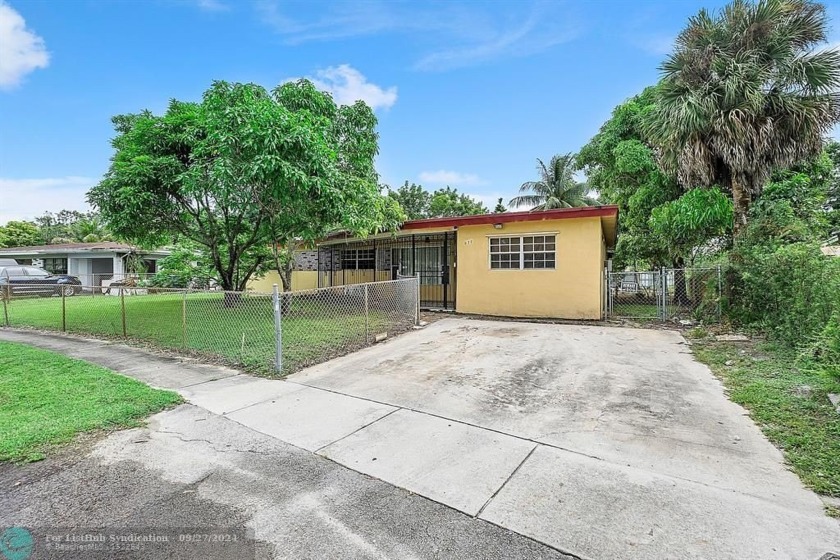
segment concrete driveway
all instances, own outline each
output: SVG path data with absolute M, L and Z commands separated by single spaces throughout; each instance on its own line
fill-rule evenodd
M 571 553 L 588 558 L 782 558 L 815 559 L 829 551 L 840 552 L 838 522 L 824 516 L 822 502 L 785 468 L 780 452 L 767 441 L 742 408 L 726 399 L 722 385 L 693 356 L 679 333 L 658 330 L 448 319 L 433 323 L 420 332 L 291 375 L 289 382 L 361 399 L 373 406 L 389 406 L 377 421 L 317 451 L 349 467 L 413 491 Z
M 341 529 L 321 529 L 332 544 L 354 541 L 353 557 L 402 558 L 406 549 L 417 557 L 529 558 L 554 553 L 588 559 L 817 559 L 829 552 L 840 552 L 840 523 L 824 515 L 821 501 L 786 470 L 781 454 L 765 439 L 743 409 L 727 400 L 721 385 L 706 367 L 694 361 L 681 335 L 668 331 L 472 320 L 452 318 L 293 375 L 285 381 L 259 379 L 224 369 L 138 358 L 133 350 L 111 344 L 0 332 L 0 337 L 24 341 L 93 361 L 156 385 L 175 388 L 206 415 L 164 413 L 155 423 L 174 425 L 149 435 L 159 452 L 139 451 L 130 432 L 113 435 L 90 458 L 97 465 L 140 463 L 144 469 L 196 485 L 202 497 L 252 512 L 246 522 L 266 542 L 318 551 L 315 533 L 273 524 L 259 513 L 273 504 L 271 495 L 282 495 L 279 509 L 306 499 L 314 515 L 331 517 L 335 500 L 344 505 L 342 521 L 370 516 L 372 526 L 345 538 Z M 355 499 L 370 480 L 358 472 L 444 505 L 449 514 L 420 522 L 435 540 L 409 541 L 390 511 Z M 268 467 L 285 461 L 279 447 L 267 447 L 257 466 L 229 462 L 225 454 L 253 431 L 297 447 L 296 460 L 275 473 Z M 299 469 L 322 469 L 322 462 L 341 468 L 342 485 L 332 489 L 333 478 L 314 477 L 300 488 L 271 482 Z M 434 544 L 450 522 L 476 543 L 485 535 L 489 544 L 462 546 L 457 556 L 441 555 Z M 426 515 L 416 495 L 396 493 L 388 508 L 417 508 L 416 513 Z M 196 446 L 218 455 L 218 469 L 188 450 Z M 36 503 L 48 503 L 61 486 L 46 486 Z M 511 540 L 489 528 L 514 531 L 526 541 Z M 239 486 L 226 487 L 224 480 L 241 478 Z M 38 519 L 43 506 L 28 512 Z

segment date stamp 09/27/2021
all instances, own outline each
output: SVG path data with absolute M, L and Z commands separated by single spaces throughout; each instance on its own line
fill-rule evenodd
M 243 527 L 191 527 L 187 528 L 135 527 L 125 528 L 9 527 L 0 529 L 0 560 L 24 560 L 44 558 L 59 560 L 68 559 L 102 560 L 122 556 L 145 558 L 190 558 L 211 560 L 236 558 L 244 560 L 256 558 L 256 542 L 251 531 Z

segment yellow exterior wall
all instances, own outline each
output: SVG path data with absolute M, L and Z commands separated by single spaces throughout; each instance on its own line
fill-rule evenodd
M 363 269 L 359 270 L 354 270 L 327 272 L 321 272 L 321 286 L 325 287 L 345 285 L 391 280 L 391 275 L 390 271 L 383 271 L 381 270 L 375 271 L 371 269 Z M 315 281 L 317 288 L 317 274 L 316 272 Z M 332 281 L 330 281 L 330 275 L 332 275 Z
M 280 275 L 275 271 L 271 271 L 259 279 L 253 279 L 248 283 L 247 290 L 261 293 L 270 293 L 273 289 L 273 284 L 277 284 L 281 292 L 283 287 Z M 317 271 L 302 271 L 296 270 L 292 272 L 292 291 L 296 291 L 309 290 L 317 288 L 317 281 L 318 275 Z
M 345 275 L 341 271 L 321 273 L 322 281 L 322 287 L 347 285 L 392 280 L 390 271 L 356 270 L 348 270 Z M 432 301 L 442 301 L 443 297 L 443 285 L 428 285 L 424 284 L 420 286 L 420 297 L 421 301 L 431 300 Z M 330 273 L 333 277 L 331 285 L 330 283 Z
M 602 315 L 602 286 L 604 247 L 601 221 L 599 217 L 506 223 L 501 230 L 490 225 L 462 226 L 457 231 L 457 289 L 456 308 L 457 312 L 517 317 L 548 317 L 578 319 L 600 319 Z M 556 268 L 552 270 L 491 270 L 489 263 L 489 238 L 530 233 L 556 233 Z

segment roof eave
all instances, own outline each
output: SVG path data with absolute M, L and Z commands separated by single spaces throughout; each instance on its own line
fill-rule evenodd
M 450 226 L 455 227 L 503 223 L 550 220 L 613 216 L 617 218 L 618 207 L 614 205 L 560 209 L 540 211 L 481 214 L 472 216 L 449 217 L 407 221 L 402 225 L 401 230 L 425 229 Z

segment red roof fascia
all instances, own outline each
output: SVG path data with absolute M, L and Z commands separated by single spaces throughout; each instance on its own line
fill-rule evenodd
M 453 227 L 502 223 L 548 220 L 594 217 L 618 216 L 618 207 L 614 205 L 606 205 L 604 206 L 556 209 L 541 211 L 509 212 L 456 217 L 423 219 L 407 221 L 402 225 L 401 230 L 416 229 L 424 229 L 442 227 Z

